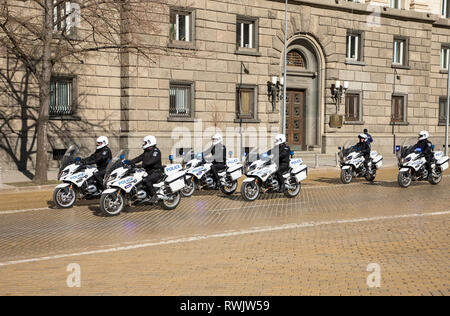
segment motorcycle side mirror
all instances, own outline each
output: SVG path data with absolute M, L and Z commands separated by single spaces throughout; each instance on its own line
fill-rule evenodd
M 294 157 L 294 151 L 292 151 L 290 152 L 291 158 Z
M 169 157 L 168 157 L 170 162 L 172 163 L 173 161 L 173 155 L 169 155 Z
M 229 153 L 230 159 L 232 157 L 233 153 L 233 151 L 229 151 Z
M 435 145 L 432 145 L 432 150 L 436 149 L 435 148 Z
M 118 157 L 122 160 L 126 158 L 125 157 L 124 155 L 120 155 L 120 157 Z

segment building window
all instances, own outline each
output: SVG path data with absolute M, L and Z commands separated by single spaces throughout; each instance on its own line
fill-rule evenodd
M 390 8 L 399 9 L 401 9 L 401 0 L 390 0 Z
M 68 116 L 73 115 L 75 111 L 74 92 L 74 78 L 65 78 L 55 77 L 51 79 L 50 92 L 50 103 L 49 116 Z
M 360 93 L 357 93 L 347 92 L 345 96 L 345 121 L 348 122 L 360 122 L 362 121 L 361 108 L 361 97 Z
M 288 52 L 287 57 L 287 66 L 302 68 L 306 68 L 306 65 L 305 60 L 302 54 L 299 52 L 295 50 L 291 50 L 293 51 Z
M 194 84 L 190 82 L 171 82 L 170 85 L 170 89 L 169 93 L 170 97 L 169 113 L 169 117 L 176 118 L 193 118 L 194 88 Z
M 236 89 L 236 113 L 237 119 L 244 119 L 257 120 L 257 86 L 245 85 L 240 86 L 238 85 Z
M 237 17 L 236 28 L 236 43 L 237 51 L 243 51 L 247 50 L 256 51 L 258 50 L 258 19 L 253 18 L 249 17 Z
M 75 30 L 75 27 L 79 26 L 80 22 L 80 7 L 77 3 L 69 1 L 60 1 L 54 0 L 53 19 L 54 31 L 62 33 L 70 34 L 74 34 Z
M 409 43 L 408 39 L 406 38 L 395 37 L 393 43 L 393 65 L 406 66 L 408 65 L 408 53 L 409 47 L 408 43 Z
M 448 0 L 442 0 L 442 17 L 447 18 L 449 18 L 450 16 L 450 11 L 449 4 Z
M 195 11 L 188 9 L 181 9 L 173 8 L 170 12 L 170 20 L 169 35 L 170 43 L 180 45 L 182 46 L 191 45 L 194 43 L 195 35 Z
M 361 32 L 349 31 L 347 34 L 347 42 L 346 46 L 347 48 L 347 52 L 346 56 L 347 60 L 352 61 L 360 62 L 363 61 L 363 36 Z
M 391 122 L 394 123 L 406 123 L 407 121 L 407 96 L 405 95 L 393 95 L 392 98 L 392 111 Z
M 446 124 L 446 119 L 447 115 L 446 111 L 447 107 L 447 97 L 445 96 L 439 98 L 439 124 Z
M 443 46 L 441 49 L 441 59 L 440 66 L 441 70 L 448 71 L 449 69 L 449 57 L 450 47 L 446 46 Z

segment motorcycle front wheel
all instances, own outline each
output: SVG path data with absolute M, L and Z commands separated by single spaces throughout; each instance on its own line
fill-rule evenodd
M 408 188 L 411 184 L 412 182 L 412 178 L 410 173 L 408 172 L 400 172 L 398 176 L 398 182 L 400 186 L 400 187 L 404 188 Z
M 103 194 L 100 199 L 100 208 L 103 214 L 109 217 L 118 215 L 124 210 L 125 204 L 123 196 L 120 194 L 114 193 L 111 193 L 107 194 Z
M 242 184 L 241 191 L 242 197 L 247 201 L 255 201 L 259 196 L 260 192 L 260 188 L 257 182 L 255 181 L 251 181 L 253 182 L 245 182 Z
M 72 208 L 76 201 L 76 192 L 73 188 L 69 187 L 67 188 L 56 188 L 54 191 L 53 198 L 54 202 L 58 208 Z
M 161 207 L 162 207 L 166 210 L 174 210 L 179 204 L 181 199 L 181 195 L 180 192 L 175 192 L 177 193 L 172 194 L 170 199 L 168 200 L 161 200 L 160 203 Z
M 343 184 L 347 184 L 351 183 L 353 177 L 352 174 L 352 170 L 350 169 L 342 169 L 341 172 L 341 181 Z

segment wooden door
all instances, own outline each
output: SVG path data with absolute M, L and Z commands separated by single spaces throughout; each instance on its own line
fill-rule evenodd
M 304 115 L 305 91 L 291 90 L 287 90 L 286 111 L 286 135 L 288 143 L 292 150 L 302 150 L 304 146 Z

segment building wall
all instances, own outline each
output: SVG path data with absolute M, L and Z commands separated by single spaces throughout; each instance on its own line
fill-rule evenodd
M 273 110 L 267 96 L 267 82 L 273 76 L 281 77 L 284 34 L 284 1 L 254 0 L 235 1 L 231 0 L 187 0 L 182 2 L 173 0 L 176 7 L 181 5 L 196 10 L 195 49 L 177 49 L 169 46 L 169 8 L 159 16 L 161 26 L 154 33 L 143 36 L 144 40 L 161 47 L 160 51 L 151 56 L 151 60 L 130 55 L 125 66 L 121 67 L 118 53 L 97 53 L 86 56 L 83 65 L 67 63 L 71 66 L 60 71 L 77 73 L 79 98 L 78 121 L 52 121 L 56 128 L 51 132 L 50 139 L 54 148 L 67 148 L 72 140 L 83 146 L 83 154 L 94 150 L 94 138 L 102 134 L 110 137 L 114 152 L 119 146 L 131 148 L 131 156 L 139 154 L 143 136 L 150 134 L 156 135 L 165 157 L 176 147 L 205 147 L 212 134 L 220 130 L 225 136 L 227 128 L 235 130 L 232 139 L 228 139 L 229 149 L 237 153 L 239 149 L 239 124 L 235 122 L 235 92 L 240 80 L 241 61 L 251 73 L 242 75 L 242 84 L 258 84 L 258 123 L 243 123 L 242 128 L 246 132 L 243 146 L 269 147 L 273 132 L 281 128 L 280 101 Z M 440 0 L 426 1 L 431 14 L 409 10 L 377 9 L 367 4 L 387 5 L 387 0 L 370 1 L 366 4 L 331 0 L 315 1 L 290 1 L 288 24 L 288 40 L 306 37 L 318 45 L 321 77 L 318 101 L 321 114 L 319 118 L 320 146 L 314 150 L 333 154 L 345 140 L 354 140 L 364 127 L 375 137 L 375 145 L 380 152 L 390 153 L 393 146 L 392 126 L 390 122 L 391 110 L 391 97 L 394 90 L 394 70 L 392 66 L 392 44 L 394 35 L 409 37 L 409 69 L 396 69 L 400 79 L 395 80 L 395 92 L 408 94 L 408 125 L 395 126 L 396 137 L 409 137 L 424 129 L 429 130 L 439 145 L 443 144 L 444 127 L 438 124 L 438 99 L 445 94 L 447 74 L 440 72 L 440 46 L 450 42 L 450 23 L 434 13 L 440 14 Z M 364 125 L 348 124 L 339 129 L 329 128 L 329 116 L 335 113 L 335 104 L 331 97 L 330 87 L 336 80 L 349 81 L 351 90 L 361 91 L 363 100 Z M 195 118 L 202 121 L 201 133 L 194 132 L 194 121 L 169 121 L 169 83 L 180 80 L 195 82 Z M 236 54 L 236 15 L 257 17 L 259 25 L 259 56 Z M 364 65 L 346 64 L 346 39 L 348 30 L 364 31 Z M 185 144 L 180 144 L 180 136 L 192 135 Z M 259 141 L 256 137 L 262 131 L 267 131 Z

